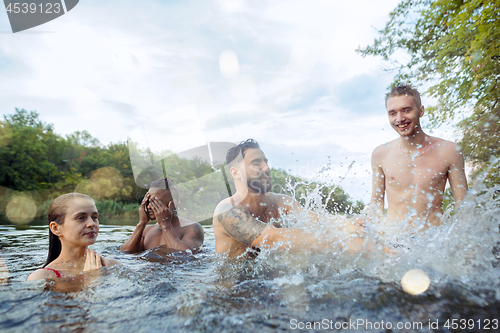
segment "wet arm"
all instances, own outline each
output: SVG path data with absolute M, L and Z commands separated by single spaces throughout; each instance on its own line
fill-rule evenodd
M 224 211 L 219 216 L 219 220 L 228 234 L 240 242 L 249 247 L 256 247 L 264 245 L 272 246 L 278 242 L 284 242 L 278 249 L 291 247 L 298 249 L 321 250 L 330 250 L 334 247 L 338 247 L 340 244 L 334 244 L 335 240 L 322 239 L 302 230 L 290 228 L 275 228 L 274 226 L 263 223 L 254 218 L 243 206 L 235 206 L 233 207 L 221 207 L 220 211 Z M 357 239 L 346 242 L 347 247 L 355 252 L 361 250 L 362 239 Z
M 385 176 L 382 168 L 380 159 L 378 149 L 373 152 L 371 161 L 372 171 L 372 194 L 370 202 L 374 204 L 379 207 L 382 212 L 384 211 L 385 186 Z
M 467 193 L 468 188 L 467 181 L 464 168 L 464 163 L 463 154 L 457 145 L 452 154 L 451 161 L 448 172 L 448 178 L 455 202 L 456 207 L 464 200 Z
M 139 222 L 136 227 L 134 231 L 127 241 L 123 244 L 120 248 L 121 251 L 125 251 L 133 253 L 136 253 L 144 251 L 144 231 L 147 225 L 147 221 L 146 223 L 142 222 Z
M 190 250 L 195 253 L 200 247 L 195 245 L 197 244 L 191 243 L 192 238 L 187 241 L 181 240 L 176 233 L 171 223 L 166 223 L 160 225 L 162 231 L 161 242 L 164 246 L 177 250 L 182 251 Z
M 103 258 L 104 262 L 104 264 L 103 266 L 107 267 L 111 267 L 115 265 L 121 265 L 121 264 L 118 260 L 111 258 Z

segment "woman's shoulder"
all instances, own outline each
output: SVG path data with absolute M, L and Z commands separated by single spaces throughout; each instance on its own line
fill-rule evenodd
M 102 257 L 104 261 L 104 266 L 106 267 L 110 267 L 116 265 L 121 265 L 121 263 L 115 259 L 111 258 L 106 258 Z
M 50 279 L 54 279 L 58 277 L 56 273 L 54 271 L 42 268 L 40 269 L 38 269 L 30 274 L 27 279 L 27 281 L 29 281 L 41 279 L 45 279 L 49 278 Z

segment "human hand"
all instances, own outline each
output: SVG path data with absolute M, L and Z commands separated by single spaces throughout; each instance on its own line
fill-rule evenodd
M 170 201 L 167 207 L 161 200 L 156 197 L 150 196 L 150 205 L 154 212 L 156 217 L 157 221 L 161 227 L 170 227 L 172 226 L 171 222 L 174 215 L 174 205 L 172 201 Z
M 372 258 L 376 258 L 374 257 L 381 259 L 380 254 L 390 255 L 394 255 L 397 253 L 393 247 L 389 245 L 379 242 L 381 241 L 376 241 L 372 239 L 369 239 L 366 243 L 366 249 Z
M 355 233 L 361 236 L 364 234 L 365 229 L 365 225 L 360 222 L 361 219 L 355 219 L 351 220 L 352 219 L 348 220 L 345 226 L 346 231 L 347 231 L 350 233 Z
M 147 209 L 147 206 L 151 196 L 149 192 L 147 193 L 146 193 L 143 199 L 139 208 L 139 223 L 142 224 L 146 224 L 150 221 L 149 216 Z
M 86 258 L 83 270 L 84 272 L 87 271 L 96 270 L 101 268 L 105 266 L 103 258 L 98 254 L 96 253 L 91 249 L 87 249 L 86 252 Z
M 366 225 L 366 221 L 364 217 L 359 215 L 357 216 L 352 218 L 352 223 L 356 225 L 361 227 L 365 227 Z

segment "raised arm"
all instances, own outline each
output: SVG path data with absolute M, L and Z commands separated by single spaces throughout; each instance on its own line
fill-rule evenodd
M 127 241 L 120 247 L 120 251 L 125 251 L 133 253 L 136 253 L 144 251 L 144 230 L 149 222 L 149 218 L 146 210 L 146 206 L 150 196 L 147 192 L 143 199 L 139 208 L 139 222 L 136 227 L 134 231 Z
M 371 160 L 372 174 L 372 193 L 370 202 L 378 206 L 383 213 L 384 210 L 385 186 L 385 176 L 382 167 L 382 163 L 383 147 L 379 146 L 373 151 Z
M 448 153 L 450 162 L 448 172 L 448 178 L 455 202 L 456 207 L 464 200 L 467 193 L 468 188 L 467 181 L 464 168 L 464 161 L 463 154 L 458 145 L 451 145 L 453 146 Z

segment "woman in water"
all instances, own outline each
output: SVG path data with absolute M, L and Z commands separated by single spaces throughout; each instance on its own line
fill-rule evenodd
M 47 260 L 43 267 L 30 274 L 27 280 L 48 279 L 54 279 L 69 276 L 73 276 L 83 272 L 100 269 L 102 267 L 109 267 L 120 263 L 113 259 L 107 259 L 102 257 L 87 247 L 95 243 L 99 230 L 98 213 L 93 199 L 86 195 L 78 193 L 69 193 L 60 196 L 53 201 L 49 208 L 48 216 L 49 226 L 49 250 Z

